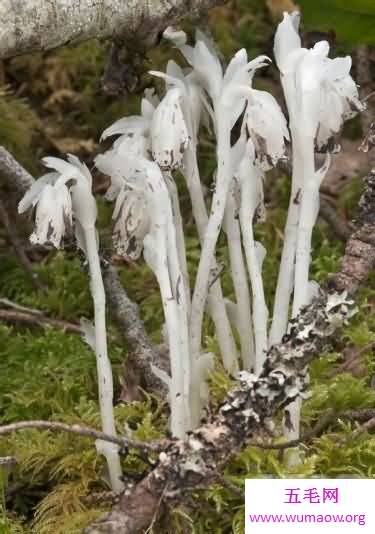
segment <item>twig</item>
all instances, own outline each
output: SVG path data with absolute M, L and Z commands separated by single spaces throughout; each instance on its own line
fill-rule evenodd
M 152 452 L 158 452 L 164 445 L 158 442 L 151 443 L 149 444 L 131 440 L 125 437 L 116 436 L 112 436 L 105 433 L 89 427 L 76 424 L 70 425 L 62 422 L 38 420 L 33 420 L 29 421 L 24 421 L 0 426 L 0 436 L 4 436 L 16 431 L 28 429 L 35 429 L 55 431 L 60 431 L 101 440 L 115 444 L 127 450 L 132 448 L 142 450 L 149 453 Z
M 249 442 L 247 446 L 251 446 L 263 449 L 278 450 L 283 450 L 295 447 L 301 444 L 306 444 L 316 437 L 320 435 L 330 424 L 336 420 L 343 418 L 359 421 L 366 421 L 362 428 L 366 427 L 368 420 L 375 421 L 375 409 L 365 409 L 363 410 L 354 411 L 352 410 L 338 413 L 334 410 L 328 411 L 316 424 L 313 428 L 305 433 L 298 439 L 292 440 L 282 443 L 270 444 L 255 442 Z M 351 437 L 355 438 L 355 432 Z
M 80 325 L 76 324 L 63 320 L 50 318 L 40 314 L 22 312 L 20 311 L 0 309 L 0 321 L 11 322 L 19 322 L 27 324 L 39 326 L 48 325 L 53 327 L 60 328 L 68 332 L 76 333 L 81 334 L 82 332 Z
M 373 417 L 373 418 L 369 420 L 358 428 L 358 429 L 354 431 L 351 437 L 351 439 L 355 439 L 361 435 L 362 434 L 374 428 L 375 428 L 375 417 Z

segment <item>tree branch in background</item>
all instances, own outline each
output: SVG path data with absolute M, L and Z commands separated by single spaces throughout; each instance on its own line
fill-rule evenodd
M 352 314 L 351 305 L 345 298 L 346 292 L 353 294 L 375 266 L 375 171 L 365 178 L 365 190 L 360 201 L 355 232 L 348 242 L 340 271 L 331 277 L 326 289 L 292 321 L 290 333 L 284 336 L 282 344 L 270 347 L 263 370 L 259 378 L 249 375 L 239 382 L 237 387 L 231 391 L 217 413 L 210 416 L 205 424 L 190 434 L 185 442 L 179 441 L 173 444 L 159 456 L 159 463 L 130 493 L 122 496 L 119 505 L 84 531 L 85 534 L 136 534 L 147 530 L 160 506 L 160 499 L 171 505 L 183 503 L 187 491 L 209 486 L 214 480 L 231 455 L 239 451 L 256 432 L 264 428 L 268 419 L 304 393 L 308 387 L 308 364 L 317 357 L 328 338 L 332 336 L 340 325 L 345 324 Z
M 134 379 L 138 385 L 143 378 L 147 391 L 156 393 L 159 395 L 166 393 L 166 387 L 156 376 L 153 372 L 151 366 L 155 365 L 160 368 L 165 368 L 161 355 L 157 347 L 152 344 L 147 334 L 143 323 L 140 318 L 137 304 L 130 299 L 123 287 L 116 268 L 111 266 L 103 271 L 103 278 L 106 291 L 108 298 L 108 307 L 116 323 L 124 337 L 130 349 L 125 366 L 125 379 L 128 387 L 131 381 L 134 388 Z M 131 380 L 126 379 L 130 374 Z M 136 377 L 134 371 L 136 371 Z
M 15 2 L 11 0 L 1 0 L 0 5 L 1 32 L 0 37 L 0 59 L 31 52 L 44 51 L 61 46 L 80 42 L 93 38 L 114 40 L 125 43 L 128 48 L 147 49 L 155 45 L 165 28 L 169 25 L 176 23 L 185 16 L 193 16 L 204 10 L 219 4 L 220 0 L 149 0 L 126 1 L 122 0 L 56 0 L 52 2 L 45 0 L 28 0 L 24 2 Z

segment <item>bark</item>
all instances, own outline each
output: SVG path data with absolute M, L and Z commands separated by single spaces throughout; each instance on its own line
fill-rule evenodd
M 160 455 L 158 464 L 134 489 L 131 494 L 124 494 L 119 503 L 111 512 L 84 530 L 84 534 L 137 534 L 147 530 L 160 506 L 161 500 L 171 505 L 182 502 L 187 491 L 208 486 L 214 481 L 230 455 L 239 451 L 255 433 L 264 427 L 266 423 L 275 413 L 303 395 L 308 387 L 308 375 L 307 368 L 310 361 L 317 356 L 329 337 L 333 335 L 339 326 L 346 323 L 353 311 L 353 302 L 346 299 L 346 292 L 354 293 L 360 284 L 365 281 L 375 264 L 375 171 L 365 179 L 366 187 L 360 203 L 356 230 L 348 242 L 340 271 L 330 279 L 326 289 L 292 321 L 290 333 L 285 335 L 281 344 L 272 346 L 268 352 L 263 370 L 259 378 L 253 379 L 251 375 L 238 382 L 238 386 L 231 391 L 217 413 L 210 416 L 205 424 L 190 434 L 187 440 L 174 442 Z
M 166 387 L 156 376 L 153 372 L 151 366 L 154 365 L 165 370 L 168 363 L 156 346 L 152 344 L 147 334 L 143 323 L 140 317 L 137 304 L 130 299 L 122 285 L 117 270 L 112 266 L 109 267 L 103 271 L 103 278 L 108 300 L 108 307 L 121 332 L 124 336 L 130 350 L 126 364 L 126 368 L 125 377 L 130 372 L 133 379 L 138 382 L 143 379 L 146 390 L 161 395 L 165 396 L 166 392 Z
M 0 59 L 7 58 L 29 52 L 44 51 L 60 46 L 79 42 L 93 38 L 105 39 L 110 38 L 126 44 L 128 48 L 148 49 L 155 44 L 166 27 L 176 23 L 184 16 L 197 14 L 201 10 L 210 8 L 219 3 L 219 0 L 53 0 L 1 0 L 0 5 Z

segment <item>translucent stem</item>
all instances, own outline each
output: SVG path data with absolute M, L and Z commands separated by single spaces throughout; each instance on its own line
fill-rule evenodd
M 294 285 L 294 269 L 297 240 L 297 234 L 300 210 L 300 205 L 302 193 L 303 175 L 303 153 L 298 145 L 298 137 L 292 129 L 293 153 L 293 169 L 291 193 L 288 210 L 287 219 L 284 231 L 284 241 L 274 302 L 272 323 L 270 331 L 270 346 L 280 342 L 287 329 L 289 318 L 289 309 L 291 296 Z
M 235 217 L 235 205 L 233 195 L 229 193 L 225 214 L 225 229 L 227 234 L 230 262 L 232 278 L 235 294 L 237 309 L 237 325 L 241 346 L 241 354 L 243 369 L 253 371 L 255 367 L 254 340 L 253 335 L 250 296 L 246 269 L 243 256 L 241 238 L 240 226 L 238 221 Z
M 241 195 L 240 222 L 248 270 L 250 278 L 253 298 L 253 316 L 255 347 L 255 374 L 259 374 L 263 366 L 268 348 L 267 327 L 268 312 L 265 300 L 261 268 L 261 262 L 256 250 L 251 218 L 252 214 L 250 205 L 251 199 L 250 176 L 249 179 L 241 183 Z
M 214 259 L 216 246 L 222 225 L 225 210 L 226 200 L 231 180 L 230 147 L 230 139 L 229 128 L 227 124 L 222 124 L 218 126 L 218 140 L 217 153 L 218 163 L 216 187 L 212 200 L 211 211 L 206 230 L 195 285 L 192 303 L 191 320 L 191 349 L 193 355 L 199 355 L 200 351 L 203 319 L 204 310 L 209 288 L 209 280 L 211 267 Z M 235 373 L 238 366 L 236 354 L 228 355 L 223 354 L 223 362 L 228 372 Z
M 185 292 L 185 301 L 188 313 L 190 313 L 190 285 L 187 265 L 185 239 L 182 216 L 181 215 L 179 200 L 177 187 L 172 175 L 169 173 L 163 173 L 165 178 L 166 185 L 167 185 L 171 200 L 172 209 L 176 240 L 179 263 L 183 278 L 183 284 Z
M 222 356 L 224 362 L 228 362 L 229 366 L 226 370 L 232 373 L 233 365 L 233 358 L 237 361 L 237 351 L 230 323 L 228 318 L 219 277 L 209 288 L 210 298 L 208 302 L 208 312 L 214 322 L 216 334 Z M 185 160 L 184 173 L 191 200 L 193 216 L 196 224 L 201 246 L 203 245 L 205 233 L 208 222 L 208 217 L 203 194 L 196 154 L 196 147 L 189 146 L 185 155 Z M 216 262 L 214 257 L 211 268 L 216 267 Z
M 97 246 L 96 232 L 95 228 L 84 229 L 85 233 L 86 248 L 91 280 L 91 291 L 94 305 L 95 327 L 95 347 L 97 367 L 100 409 L 103 432 L 116 436 L 113 403 L 113 383 L 111 366 L 107 350 L 106 320 L 105 315 L 105 293 L 100 265 L 100 261 Z M 111 486 L 114 491 L 119 492 L 123 490 L 123 484 L 121 480 L 122 472 L 118 450 L 118 446 L 107 442 L 100 441 L 98 444 L 98 449 L 106 458 L 108 467 Z

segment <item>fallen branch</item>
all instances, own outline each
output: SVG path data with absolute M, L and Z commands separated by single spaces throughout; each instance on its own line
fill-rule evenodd
M 174 24 L 187 15 L 191 16 L 219 4 L 219 0 L 155 0 L 151 2 L 146 0 L 131 1 L 117 0 L 56 0 L 52 2 L 45 0 L 28 0 L 24 2 L 15 2 L 11 0 L 1 0 L 0 7 L 1 31 L 0 36 L 0 59 L 31 52 L 48 50 L 60 46 L 84 41 L 92 38 L 103 39 L 107 38 L 126 43 L 127 47 L 147 49 L 155 45 L 163 31 L 169 25 Z
M 178 441 L 159 457 L 159 464 L 128 494 L 123 495 L 118 506 L 85 530 L 85 534 L 136 534 L 144 531 L 152 521 L 162 496 L 164 501 L 169 504 L 183 503 L 186 491 L 209 486 L 226 463 L 229 456 L 241 450 L 257 432 L 265 426 L 267 420 L 304 393 L 308 387 L 308 363 L 317 357 L 328 338 L 334 334 L 339 326 L 347 322 L 351 315 L 351 304 L 344 299 L 345 292 L 354 293 L 361 283 L 365 281 L 375 264 L 375 171 L 365 179 L 365 191 L 360 202 L 355 232 L 348 242 L 340 271 L 329 280 L 328 287 L 292 321 L 290 333 L 284 337 L 282 344 L 270 347 L 262 373 L 257 380 L 252 375 L 240 381 L 237 387 L 231 391 L 217 413 L 210 416 L 205 424 L 190 434 L 186 442 Z

